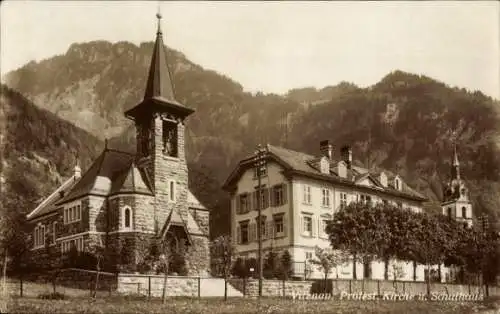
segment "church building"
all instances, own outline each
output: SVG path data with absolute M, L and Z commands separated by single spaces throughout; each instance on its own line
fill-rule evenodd
M 176 101 L 171 75 L 167 62 L 167 52 L 163 43 L 160 23 L 161 15 L 157 14 L 158 28 L 143 100 L 136 106 L 125 112 L 126 117 L 135 122 L 137 143 L 136 154 L 131 154 L 106 147 L 85 173 L 77 165 L 72 176 L 26 216 L 32 228 L 32 260 L 43 261 L 69 251 L 73 246 L 79 251 L 86 251 L 94 245 L 102 246 L 107 254 L 114 256 L 113 260 L 119 272 L 134 272 L 149 253 L 153 238 L 165 239 L 169 237 L 185 241 L 187 252 L 185 259 L 188 275 L 208 274 L 209 266 L 209 211 L 193 196 L 188 187 L 188 172 L 185 153 L 185 119 L 195 111 Z

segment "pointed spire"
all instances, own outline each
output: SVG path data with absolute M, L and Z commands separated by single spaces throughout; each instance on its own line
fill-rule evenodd
M 454 154 L 452 164 L 452 179 L 460 179 L 460 165 L 457 152 L 457 146 L 455 141 L 454 146 Z
M 454 153 L 453 162 L 453 166 L 457 166 L 461 165 L 459 163 L 457 151 L 457 146 L 455 142 L 454 147 Z
M 145 92 L 144 99 L 155 98 L 161 98 L 163 101 L 177 103 L 175 99 L 170 70 L 169 70 L 167 61 L 166 50 L 163 43 L 161 27 L 162 14 L 158 11 L 156 15 L 158 22 L 157 34 L 150 66 Z

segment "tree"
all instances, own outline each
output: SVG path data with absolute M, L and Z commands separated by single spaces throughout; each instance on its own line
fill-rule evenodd
M 430 298 L 431 265 L 441 264 L 447 252 L 445 248 L 444 242 L 450 241 L 446 232 L 446 228 L 442 228 L 440 217 L 435 217 L 437 216 L 422 213 L 418 213 L 413 216 L 420 225 L 415 232 L 415 244 L 413 248 L 413 251 L 417 261 L 425 265 L 427 269 L 427 294 Z
M 396 290 L 397 288 L 396 281 L 404 277 L 405 275 L 405 273 L 402 266 L 399 264 L 395 262 L 393 264 L 392 262 L 391 272 L 392 278 L 393 276 L 393 286 Z
M 292 259 L 290 254 L 288 250 L 285 250 L 282 254 L 280 260 L 280 273 L 284 281 L 288 280 L 291 276 L 292 274 Z
M 179 239 L 176 234 L 172 232 L 168 232 L 164 238 L 159 241 L 160 242 L 158 246 L 160 254 L 159 255 L 159 259 L 160 265 L 164 273 L 164 278 L 162 294 L 162 302 L 165 303 L 166 301 L 166 297 L 167 281 L 170 268 L 173 262 L 178 261 L 179 257 L 184 257 L 186 252 L 185 247 L 185 239 Z
M 102 263 L 104 259 L 104 253 L 105 253 L 101 238 L 99 238 L 99 243 L 93 243 L 89 248 L 89 253 L 91 253 L 95 259 L 96 277 L 95 285 L 94 290 L 92 296 L 95 300 L 97 292 L 98 288 L 100 271 L 102 266 Z
M 50 278 L 52 283 L 53 291 L 54 295 L 56 292 L 56 282 L 62 268 L 63 264 L 63 257 L 59 253 L 58 247 L 54 243 L 50 243 L 54 240 L 50 239 L 53 237 L 49 234 L 45 234 L 45 252 L 46 256 L 45 265 L 45 270 L 51 274 Z
M 272 279 L 276 277 L 279 273 L 279 260 L 278 255 L 271 247 L 271 249 L 268 253 L 264 261 L 263 270 L 263 275 L 265 279 Z
M 239 257 L 238 257 L 234 263 L 233 264 L 232 271 L 232 275 L 236 276 L 240 278 L 245 278 L 249 277 L 249 269 L 245 266 L 247 266 L 245 260 Z
M 355 202 L 350 204 L 336 213 L 331 221 L 327 225 L 326 232 L 328 233 L 330 242 L 333 249 L 349 253 L 352 257 L 353 265 L 353 278 L 357 279 L 356 266 L 356 261 L 360 261 L 364 264 L 369 264 L 381 251 L 381 247 L 383 247 L 387 241 L 387 229 L 381 223 L 380 211 L 375 210 L 369 204 L 362 202 Z
M 236 250 L 232 244 L 230 236 L 223 235 L 216 238 L 212 243 L 211 248 L 212 253 L 212 258 L 222 269 L 222 273 L 224 277 L 224 299 L 227 300 L 227 280 L 230 274 L 231 269 L 235 256 Z
M 333 268 L 345 262 L 346 257 L 342 252 L 329 249 L 323 249 L 317 246 L 315 248 L 315 258 L 311 259 L 310 258 L 310 262 L 318 268 L 324 275 L 324 289 L 326 294 L 327 280 L 328 276 L 331 272 L 332 268 Z

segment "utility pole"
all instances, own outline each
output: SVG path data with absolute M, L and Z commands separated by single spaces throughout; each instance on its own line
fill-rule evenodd
M 257 198 L 258 221 L 257 225 L 258 241 L 258 252 L 259 278 L 258 291 L 259 297 L 262 297 L 262 290 L 263 270 L 262 247 L 262 215 L 261 217 L 262 205 L 261 182 L 262 168 L 265 167 L 265 155 L 266 153 L 259 143 L 256 153 L 255 160 L 255 164 L 257 175 L 258 182 L 257 193 Z

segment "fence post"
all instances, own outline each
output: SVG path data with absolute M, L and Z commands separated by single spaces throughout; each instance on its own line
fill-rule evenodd
M 197 279 L 198 281 L 198 298 L 201 298 L 201 279 L 199 275 Z
M 352 294 L 352 280 L 349 280 L 349 293 Z
M 20 279 L 20 297 L 23 297 L 23 278 L 21 274 Z
M 304 282 L 307 278 L 307 260 L 305 260 L 304 263 Z
M 377 280 L 377 292 L 380 297 L 381 292 L 380 294 L 380 280 Z
M 151 277 L 152 276 L 148 275 L 148 297 L 150 300 L 151 296 Z
M 243 296 L 246 296 L 246 277 L 244 277 L 243 280 Z
M 406 293 L 405 288 L 405 283 L 403 280 L 403 294 L 405 294 Z

